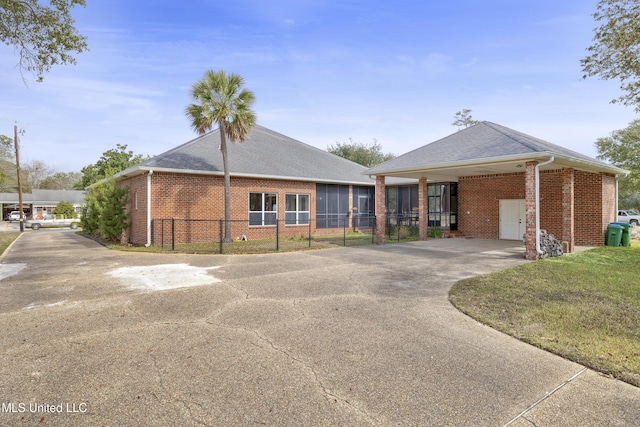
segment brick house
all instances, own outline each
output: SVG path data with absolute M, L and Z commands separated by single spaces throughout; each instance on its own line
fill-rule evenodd
M 518 240 L 525 236 L 526 259 L 537 259 L 539 250 L 538 231 L 543 228 L 563 242 L 567 252 L 573 252 L 575 245 L 598 246 L 604 245 L 608 223 L 616 220 L 617 202 L 617 179 L 628 175 L 626 171 L 581 154 L 491 122 L 482 122 L 367 170 L 365 174 L 376 177 L 376 192 L 377 242 L 383 243 L 385 217 L 389 212 L 389 190 L 385 177 L 418 179 L 418 185 L 409 185 L 408 193 L 413 195 L 409 208 L 418 212 L 419 234 L 424 240 L 428 226 L 442 227 L 445 231 L 476 238 Z
M 299 236 L 311 228 L 312 233 L 341 227 L 347 215 L 356 215 L 349 218 L 355 226 L 358 218 L 373 214 L 374 179 L 363 174 L 365 167 L 260 126 L 254 126 L 244 143 L 228 143 L 228 150 L 231 181 L 231 205 L 234 238 L 244 234 L 251 240 L 272 236 L 277 221 L 280 236 Z M 128 212 L 131 220 L 128 242 L 138 245 L 151 245 L 153 233 L 158 234 L 158 221 L 171 218 L 178 219 L 180 229 L 173 230 L 180 243 L 214 240 L 211 233 L 219 229 L 217 224 L 205 222 L 224 219 L 223 170 L 219 131 L 215 130 L 117 174 L 120 184 L 129 188 Z

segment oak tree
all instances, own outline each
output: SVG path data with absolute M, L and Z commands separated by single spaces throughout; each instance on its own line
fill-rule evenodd
M 0 40 L 7 45 L 14 47 L 19 57 L 18 65 L 21 71 L 27 71 L 34 74 L 38 81 L 42 81 L 44 74 L 50 70 L 52 66 L 59 64 L 76 64 L 74 53 L 80 53 L 88 49 L 85 36 L 81 35 L 75 27 L 75 22 L 71 15 L 71 9 L 76 6 L 86 6 L 85 0 L 49 0 L 49 6 L 41 4 L 38 0 L 0 0 Z
M 612 103 L 620 102 L 628 106 L 635 106 L 636 111 L 640 112 L 640 3 L 636 0 L 600 0 L 593 15 L 596 22 L 600 23 L 600 26 L 594 29 L 593 44 L 587 48 L 588 54 L 581 62 L 583 78 L 596 76 L 603 80 L 620 80 L 620 89 L 624 93 L 618 98 L 613 100 Z

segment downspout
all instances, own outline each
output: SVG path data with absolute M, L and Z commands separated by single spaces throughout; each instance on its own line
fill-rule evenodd
M 535 167 L 535 193 L 536 225 L 536 251 L 539 256 L 543 253 L 540 247 L 540 184 L 539 169 L 540 167 L 551 163 L 554 161 L 555 157 L 551 156 L 549 160 L 545 162 L 537 164 Z
M 147 176 L 147 243 L 144 245 L 147 247 L 151 246 L 151 223 L 152 219 L 151 212 L 151 178 L 153 174 L 153 170 L 150 170 Z
M 619 208 L 618 202 L 619 194 L 619 176 L 617 173 L 615 176 L 615 199 L 614 218 L 616 222 Z

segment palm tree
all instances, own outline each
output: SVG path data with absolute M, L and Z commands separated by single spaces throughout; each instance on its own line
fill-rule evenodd
M 231 227 L 230 177 L 226 140 L 227 136 L 232 142 L 244 142 L 251 128 L 256 123 L 256 116 L 250 108 L 255 99 L 254 95 L 251 91 L 242 88 L 244 80 L 241 76 L 233 73 L 227 74 L 222 70 L 218 71 L 208 70 L 202 79 L 193 84 L 191 94 L 196 103 L 186 106 L 185 113 L 190 120 L 192 128 L 201 135 L 211 130 L 214 124 L 218 124 L 220 136 L 220 150 L 222 154 L 224 174 L 225 242 L 232 242 Z

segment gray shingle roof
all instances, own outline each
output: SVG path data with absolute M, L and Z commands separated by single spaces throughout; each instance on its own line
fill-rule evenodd
M 489 162 L 494 159 L 516 156 L 538 155 L 545 154 L 560 156 L 564 158 L 596 165 L 600 164 L 604 169 L 613 167 L 590 157 L 540 139 L 491 122 L 483 121 L 444 138 L 414 150 L 368 170 L 364 173 L 373 175 L 413 169 L 421 169 L 436 168 L 443 165 L 463 164 L 475 160 L 485 159 Z
M 227 141 L 230 171 L 232 176 L 248 176 L 333 183 L 373 184 L 375 181 L 362 174 L 367 168 L 363 166 L 257 125 L 252 128 L 244 143 L 234 143 Z M 220 141 L 219 129 L 206 134 L 146 161 L 131 169 L 161 169 L 188 172 L 223 173 L 222 155 L 219 149 Z M 131 171 L 122 171 L 123 176 Z

